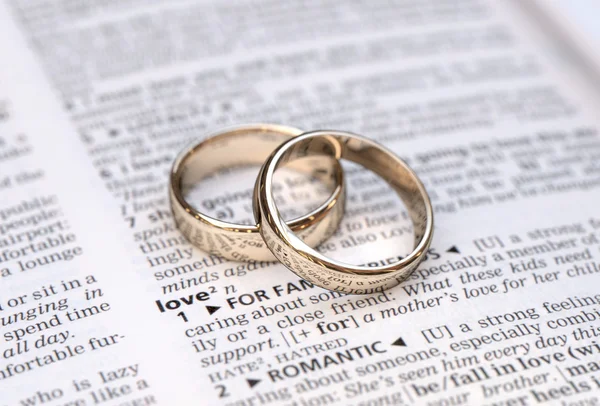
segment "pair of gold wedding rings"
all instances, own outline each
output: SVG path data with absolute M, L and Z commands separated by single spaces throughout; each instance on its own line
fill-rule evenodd
M 376 142 L 348 132 L 325 130 L 306 132 L 291 127 L 269 124 L 250 124 L 226 129 L 209 135 L 206 139 L 184 150 L 175 160 L 170 177 L 170 201 L 176 224 L 190 242 L 208 253 L 239 261 L 265 261 L 277 259 L 300 277 L 325 289 L 351 294 L 362 294 L 380 291 L 397 285 L 407 278 L 423 258 L 432 240 L 433 228 L 433 211 L 427 192 L 415 173 L 400 158 Z M 344 214 L 346 192 L 344 174 L 339 159 L 347 159 L 373 171 L 387 182 L 403 201 L 413 224 L 415 245 L 411 253 L 394 263 L 375 267 L 351 265 L 328 258 L 314 249 L 335 232 Z M 253 208 L 256 226 L 229 223 L 203 214 L 187 202 L 182 192 L 183 178 L 192 184 L 216 172 L 233 166 L 262 165 L 254 187 Z M 334 190 L 330 197 L 312 212 L 286 223 L 277 208 L 273 194 L 273 179 L 275 171 L 285 165 L 298 171 L 310 173 Z

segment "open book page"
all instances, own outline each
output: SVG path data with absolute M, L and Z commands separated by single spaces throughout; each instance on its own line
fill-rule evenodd
M 0 4 L 2 65 L 0 85 L 0 405 L 418 405 L 524 405 L 598 402 L 600 359 L 600 291 L 599 178 L 598 96 L 588 77 L 561 59 L 531 14 L 514 2 L 456 1 L 352 2 L 186 2 L 47 2 L 16 0 Z M 275 122 L 307 129 L 336 128 L 372 137 L 399 154 L 416 170 L 430 192 L 436 215 L 434 243 L 421 267 L 402 285 L 388 291 L 349 297 L 308 285 L 278 263 L 233 263 L 192 248 L 174 227 L 167 200 L 167 174 L 175 154 L 187 143 L 223 126 L 248 122 Z M 319 248 L 324 254 L 352 263 L 383 264 L 409 253 L 412 229 L 401 203 L 388 187 L 368 171 L 348 166 L 348 205 L 339 233 Z M 198 207 L 222 219 L 251 221 L 252 176 L 215 180 L 195 195 Z M 323 196 L 308 184 L 283 178 L 281 204 L 294 216 Z
M 538 21 L 550 32 L 554 33 L 554 39 L 563 44 L 563 53 L 568 54 L 575 58 L 580 60 L 579 64 L 588 69 L 590 76 L 594 77 L 593 81 L 599 82 L 600 66 L 600 57 L 597 50 L 600 46 L 600 30 L 595 17 L 600 11 L 600 4 L 594 2 L 578 1 L 552 1 L 546 2 L 538 0 L 524 4 L 538 17 Z

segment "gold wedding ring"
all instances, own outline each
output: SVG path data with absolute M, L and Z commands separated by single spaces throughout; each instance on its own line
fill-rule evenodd
M 415 173 L 398 157 L 378 143 L 351 133 L 336 131 L 315 131 L 302 134 L 287 141 L 277 148 L 263 165 L 255 186 L 254 205 L 255 218 L 265 242 L 276 258 L 292 271 L 302 278 L 323 288 L 344 293 L 361 294 L 377 292 L 397 285 L 407 278 L 422 260 L 432 240 L 433 228 L 433 211 L 427 192 Z M 273 177 L 276 170 L 284 164 L 310 156 L 322 156 L 340 159 L 345 158 L 373 171 L 385 180 L 397 193 L 404 203 L 412 220 L 414 232 L 415 247 L 409 255 L 400 260 L 389 265 L 374 267 L 352 265 L 329 259 L 308 245 L 283 221 L 273 198 Z
M 283 142 L 303 132 L 291 127 L 268 124 L 251 124 L 230 128 L 211 134 L 203 141 L 185 149 L 176 159 L 171 170 L 169 192 L 172 210 L 176 224 L 191 243 L 209 253 L 237 261 L 271 261 L 275 259 L 265 244 L 256 226 L 231 223 L 214 218 L 202 213 L 188 203 L 182 193 L 183 180 L 187 183 L 195 183 L 212 174 L 229 167 L 252 165 L 261 165 L 273 150 Z M 289 228 L 302 237 L 309 246 L 314 247 L 329 238 L 337 227 L 343 215 L 345 199 L 345 188 L 343 171 L 338 160 L 331 156 L 316 156 L 290 164 L 291 169 L 310 174 L 317 178 L 332 190 L 331 196 L 322 204 L 310 213 L 289 222 Z

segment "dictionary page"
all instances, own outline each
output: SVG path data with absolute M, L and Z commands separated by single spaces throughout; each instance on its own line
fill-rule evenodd
M 0 192 L 0 405 L 295 405 L 484 405 L 597 404 L 600 391 L 600 259 L 598 96 L 596 82 L 532 10 L 519 2 L 410 0 L 379 2 L 321 0 L 317 2 L 236 1 L 51 1 L 11 0 L 0 3 Z M 343 296 L 310 285 L 276 262 L 234 263 L 192 247 L 175 228 L 167 200 L 168 169 L 182 147 L 222 127 L 250 122 L 274 122 L 309 130 L 329 128 L 351 131 L 377 140 L 407 161 L 425 183 L 435 209 L 435 239 L 422 264 L 405 283 L 389 291 Z M 345 165 L 348 189 L 347 211 L 338 232 L 318 249 L 328 256 L 354 264 L 385 264 L 411 252 L 412 228 L 401 202 L 385 183 L 360 166 Z M 207 213 L 230 221 L 252 221 L 251 194 L 254 173 L 220 174 L 190 192 L 196 206 Z M 328 194 L 303 178 L 281 177 L 281 209 L 293 216 L 303 213 Z
M 153 375 L 145 363 L 151 353 L 160 364 L 161 353 L 155 349 L 163 343 L 154 341 L 155 333 L 144 338 L 133 321 L 149 318 L 153 312 L 143 304 L 144 290 L 133 293 L 128 287 L 138 284 L 138 277 L 130 271 L 134 265 L 132 257 L 119 236 L 129 231 L 118 214 L 118 206 L 109 193 L 98 193 L 104 186 L 94 170 L 67 116 L 51 90 L 37 63 L 27 51 L 16 30 L 12 31 L 6 14 L 2 14 L 0 42 L 2 65 L 0 72 L 0 390 L 0 405 L 28 405 L 51 404 L 72 405 L 115 404 L 111 399 L 128 396 L 131 402 L 137 399 L 154 402 L 154 382 L 170 378 Z

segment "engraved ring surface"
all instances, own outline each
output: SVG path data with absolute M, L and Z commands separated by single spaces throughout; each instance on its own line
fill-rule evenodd
M 433 233 L 433 211 L 427 192 L 415 173 L 401 159 L 379 144 L 371 140 L 351 133 L 327 130 L 308 132 L 287 141 L 274 151 L 261 168 L 254 191 L 254 214 L 262 236 L 270 249 L 280 262 L 300 277 L 323 288 L 349 294 L 366 294 L 384 290 L 397 285 L 407 278 L 422 260 L 431 242 Z M 385 180 L 394 189 L 405 204 L 413 224 L 415 247 L 409 255 L 398 261 L 388 265 L 375 267 L 351 265 L 328 258 L 309 246 L 287 226 L 281 217 L 273 197 L 273 177 L 276 170 L 287 163 L 306 156 L 328 156 L 340 159 L 345 158 L 373 171 Z
M 170 176 L 169 194 L 172 210 L 176 224 L 188 240 L 194 245 L 211 254 L 238 261 L 275 261 L 274 257 L 267 248 L 256 226 L 230 223 L 214 218 L 202 213 L 188 203 L 183 195 L 182 189 L 183 183 L 195 183 L 218 171 L 236 166 L 261 165 L 273 150 L 283 142 L 303 132 L 298 129 L 285 126 L 269 124 L 250 124 L 230 128 L 211 134 L 203 141 L 184 149 L 174 162 Z M 343 215 L 345 199 L 345 188 L 343 171 L 338 160 L 332 157 L 315 156 L 289 165 L 291 169 L 312 175 L 333 191 L 331 196 L 322 204 L 310 213 L 289 222 L 290 229 L 304 237 L 310 246 L 316 246 L 328 238 L 335 230 Z

